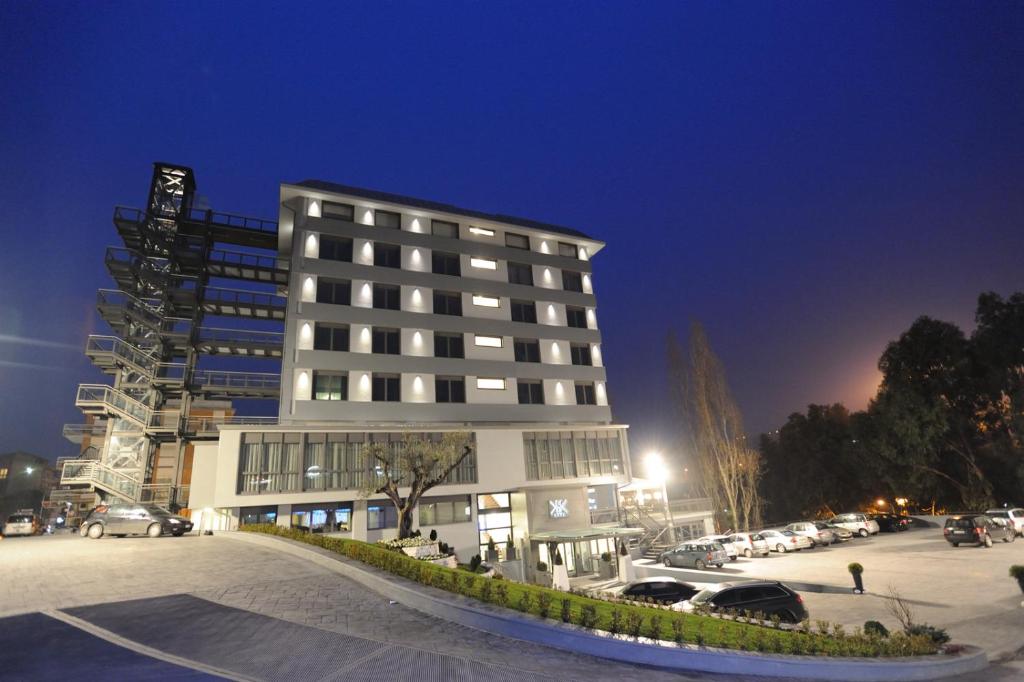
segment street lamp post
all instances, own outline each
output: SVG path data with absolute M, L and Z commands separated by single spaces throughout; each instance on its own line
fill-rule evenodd
M 671 538 L 675 540 L 674 520 L 669 505 L 667 494 L 667 487 L 668 471 L 664 461 L 660 453 L 656 452 L 650 452 L 645 457 L 645 470 L 649 478 L 660 482 L 662 489 L 662 500 L 664 508 L 664 514 Z

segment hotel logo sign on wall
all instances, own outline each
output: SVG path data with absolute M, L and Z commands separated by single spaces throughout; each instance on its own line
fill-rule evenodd
M 568 503 L 568 499 L 553 499 L 548 501 L 549 503 L 549 516 L 552 518 L 566 518 L 569 516 Z

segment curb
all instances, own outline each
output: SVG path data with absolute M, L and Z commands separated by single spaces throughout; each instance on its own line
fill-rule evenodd
M 224 532 L 222 536 L 282 551 L 324 567 L 404 605 L 437 618 L 486 632 L 577 653 L 618 661 L 680 671 L 850 682 L 875 682 L 933 680 L 981 670 L 989 666 L 984 650 L 968 646 L 962 655 L 881 659 L 788 656 L 684 646 L 595 632 L 504 609 L 491 609 L 475 600 L 441 591 L 445 598 L 434 595 L 435 590 L 396 578 L 391 579 L 331 552 L 282 538 L 238 532 Z

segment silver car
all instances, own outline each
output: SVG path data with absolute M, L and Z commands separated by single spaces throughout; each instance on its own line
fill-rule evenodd
M 729 559 L 727 553 L 720 543 L 710 543 L 688 542 L 662 553 L 659 560 L 667 567 L 682 567 L 702 570 L 711 564 L 721 568 Z

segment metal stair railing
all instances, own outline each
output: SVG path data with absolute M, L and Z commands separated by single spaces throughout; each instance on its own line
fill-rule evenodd
M 193 374 L 193 384 L 200 389 L 220 388 L 229 391 L 245 392 L 249 390 L 280 391 L 280 375 L 276 373 L 264 373 L 210 370 L 196 370 Z
M 134 478 L 94 460 L 77 460 L 65 462 L 62 472 L 61 485 L 91 485 L 96 488 L 100 488 L 129 501 L 138 501 L 140 486 L 139 482 Z
M 95 413 L 97 409 L 117 416 L 137 424 L 141 430 L 149 432 L 177 432 L 181 413 L 177 410 L 154 410 L 124 393 L 108 385 L 92 384 L 82 384 L 78 388 L 75 404 L 84 411 Z

